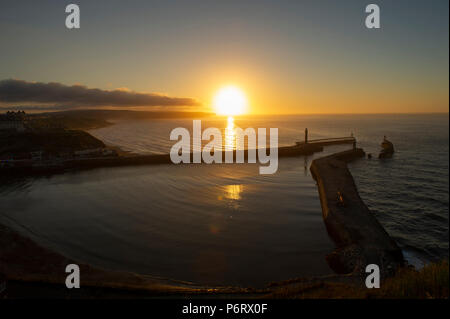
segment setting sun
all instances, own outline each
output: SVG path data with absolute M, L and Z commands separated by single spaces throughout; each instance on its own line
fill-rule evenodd
M 213 103 L 215 111 L 218 115 L 226 115 L 230 116 L 244 114 L 247 110 L 247 99 L 244 92 L 240 89 L 234 86 L 226 86 L 228 87 L 221 88 L 216 95 Z

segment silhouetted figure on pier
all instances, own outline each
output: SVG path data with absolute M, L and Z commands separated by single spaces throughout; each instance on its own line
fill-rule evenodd
M 345 202 L 344 197 L 341 191 L 338 191 L 337 194 L 338 204 L 337 202 L 338 206 L 344 207 L 345 206 Z
M 308 142 L 308 130 L 309 129 L 305 128 L 305 144 L 309 143 Z

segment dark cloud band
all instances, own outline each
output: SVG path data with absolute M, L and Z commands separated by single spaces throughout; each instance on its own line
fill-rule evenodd
M 126 107 L 153 106 L 198 106 L 199 104 L 196 100 L 189 98 L 177 98 L 161 95 L 149 93 L 141 93 L 129 91 L 92 89 L 82 85 L 67 86 L 60 83 L 50 83 L 30 82 L 10 79 L 0 81 L 0 102 L 9 104 L 16 103 L 36 103 L 54 105 L 63 105 L 69 107 L 95 107 L 103 106 Z

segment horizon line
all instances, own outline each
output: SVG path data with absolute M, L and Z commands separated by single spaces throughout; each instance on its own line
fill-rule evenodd
M 292 115 L 411 115 L 415 114 L 419 115 L 424 114 L 449 114 L 449 111 L 438 111 L 434 112 L 355 112 L 357 113 L 350 112 L 332 113 L 334 112 L 324 113 L 326 112 L 316 113 L 312 112 L 292 113 L 252 113 L 236 115 L 234 117 L 256 116 L 263 115 L 287 115 L 285 116 Z M 48 109 L 37 109 L 30 113 L 39 113 L 62 112 L 85 111 L 115 111 L 144 112 L 159 112 L 198 113 L 202 113 L 213 114 L 219 117 L 228 117 L 228 115 L 217 115 L 214 111 L 202 110 L 142 110 L 98 108 L 83 108 L 79 109 L 70 109 L 62 110 L 54 109 L 56 110 Z M 0 106 L 0 110 L 3 111 L 21 110 L 20 107 L 8 107 Z M 27 110 L 32 111 L 34 110 Z

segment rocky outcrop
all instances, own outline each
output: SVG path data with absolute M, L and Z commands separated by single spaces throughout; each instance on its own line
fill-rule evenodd
M 386 136 L 381 144 L 382 149 L 379 155 L 379 158 L 391 158 L 395 150 L 394 149 L 393 143 L 386 139 Z
M 361 199 L 358 192 L 352 176 L 347 166 L 347 162 L 366 155 L 362 149 L 354 149 L 318 159 L 313 161 L 310 169 L 313 176 L 317 182 L 323 214 L 323 218 L 328 232 L 337 246 L 336 250 L 327 256 L 327 260 L 331 268 L 338 273 L 352 273 L 359 272 L 364 275 L 367 264 L 375 264 L 379 266 L 382 276 L 388 276 L 394 273 L 398 266 L 403 265 L 403 254 L 395 242 L 388 234 Z

